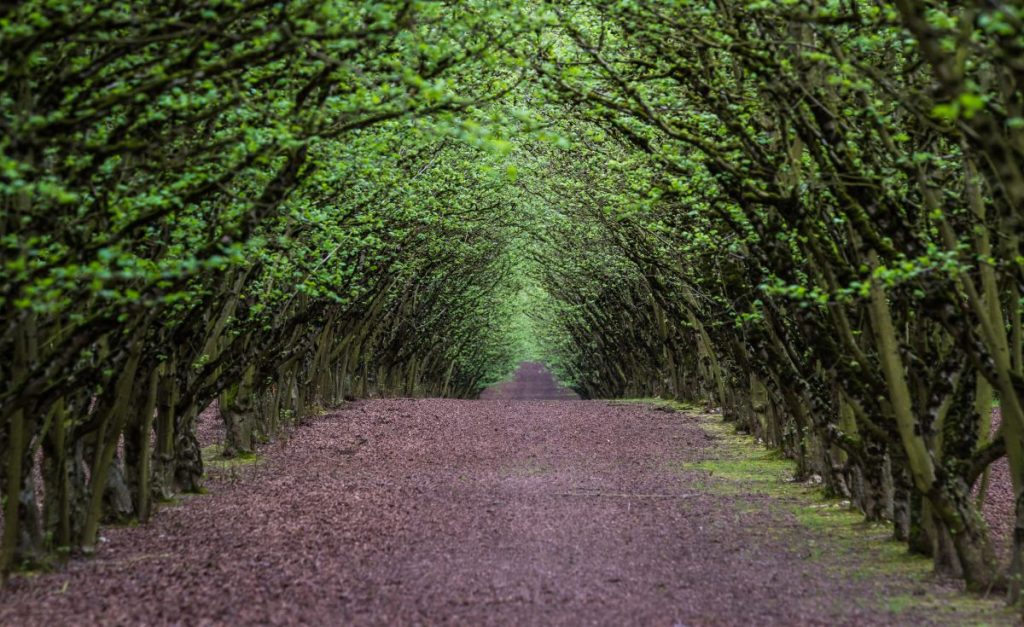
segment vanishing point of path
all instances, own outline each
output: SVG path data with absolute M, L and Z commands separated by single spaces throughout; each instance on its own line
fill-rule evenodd
M 886 624 L 894 621 L 878 598 L 886 589 L 886 581 L 844 577 L 806 549 L 814 535 L 783 513 L 737 494 L 718 494 L 707 488 L 705 473 L 685 469 L 685 463 L 715 456 L 715 441 L 694 418 L 645 406 L 573 400 L 513 400 L 507 396 L 570 396 L 534 365 L 525 364 L 520 378 L 488 401 L 381 400 L 353 403 L 294 431 L 290 439 L 269 446 L 258 464 L 240 467 L 211 481 L 211 493 L 162 510 L 152 523 L 143 527 L 106 529 L 98 557 L 73 561 L 62 571 L 16 580 L 0 604 L 0 623 L 11 625 L 102 624 L 508 624 L 708 625 L 757 624 Z

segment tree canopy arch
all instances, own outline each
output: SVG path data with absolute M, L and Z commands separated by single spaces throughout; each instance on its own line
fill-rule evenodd
M 103 519 L 150 516 L 156 499 L 201 487 L 202 461 L 192 430 L 197 412 L 216 399 L 228 429 L 227 454 L 245 454 L 258 438 L 348 397 L 378 394 L 474 396 L 527 355 L 544 359 L 585 397 L 665 395 L 718 405 L 727 419 L 795 458 L 803 476 L 819 475 L 830 491 L 850 497 L 871 520 L 891 519 L 895 535 L 980 590 L 1007 588 L 1017 597 L 1024 549 L 1024 376 L 1021 324 L 1024 118 L 1024 12 L 1007 4 L 860 0 L 543 2 L 529 0 L 218 2 L 39 2 L 0 8 L 0 174 L 3 326 L 0 336 L 4 519 L 2 570 L 62 550 L 91 550 Z M 1005 454 L 1019 501 L 1010 577 L 996 559 L 973 489 Z M 1000 402 L 1002 423 L 990 423 L 993 398 Z

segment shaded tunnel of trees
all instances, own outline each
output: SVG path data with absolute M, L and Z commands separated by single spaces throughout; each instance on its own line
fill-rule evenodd
M 585 398 L 660 396 L 702 402 L 797 461 L 800 477 L 820 476 L 829 492 L 850 498 L 870 521 L 890 520 L 894 535 L 975 590 L 1004 590 L 1016 601 L 1024 568 L 1024 369 L 1021 313 L 1024 284 L 1024 9 L 1012 3 L 938 0 L 622 1 L 471 0 L 460 2 L 332 0 L 175 2 L 32 0 L 0 6 L 0 283 L 0 486 L 3 496 L 2 572 L 93 549 L 102 522 L 149 518 L 161 501 L 202 487 L 203 466 L 193 428 L 198 412 L 217 400 L 228 432 L 225 455 L 248 455 L 256 443 L 347 398 L 386 395 L 473 397 L 527 356 L 543 360 Z M 997 560 L 978 506 L 989 465 L 1006 456 L 1018 502 L 1010 564 Z M 990 419 L 997 398 L 1002 421 Z

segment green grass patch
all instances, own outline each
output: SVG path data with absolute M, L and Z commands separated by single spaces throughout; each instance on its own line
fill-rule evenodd
M 204 487 L 200 486 L 197 490 L 189 492 L 180 492 L 175 494 L 168 498 L 160 497 L 154 499 L 155 503 L 162 507 L 174 507 L 180 505 L 190 499 L 206 495 L 210 492 Z
M 817 562 L 839 577 L 877 586 L 877 607 L 891 613 L 895 622 L 925 615 L 944 623 L 977 625 L 992 624 L 1018 624 L 1019 616 L 1005 606 L 1003 599 L 969 595 L 935 581 L 931 559 L 908 553 L 905 543 L 892 540 L 891 526 L 886 523 L 867 523 L 861 513 L 845 501 L 826 497 L 820 486 L 794 481 L 796 465 L 778 451 L 766 449 L 751 436 L 736 433 L 734 427 L 717 416 L 704 413 L 697 406 L 658 399 L 631 399 L 622 403 L 644 403 L 688 413 L 684 419 L 697 423 L 713 440 L 707 459 L 674 464 L 676 469 L 693 475 L 693 487 L 731 498 L 738 514 L 767 510 L 774 515 L 796 520 L 804 531 L 801 535 L 802 548 L 809 560 Z M 758 531 L 772 538 L 792 537 L 792 530 L 782 526 L 778 529 L 762 529 Z
M 609 405 L 628 405 L 639 404 L 652 405 L 661 409 L 683 412 L 700 412 L 704 411 L 704 406 L 698 402 L 681 401 L 656 397 L 650 397 L 646 398 L 626 399 L 618 399 L 609 402 Z
M 256 464 L 260 459 L 258 455 L 254 453 L 244 453 L 234 457 L 226 458 L 222 457 L 223 445 L 219 444 L 213 444 L 202 449 L 201 451 L 204 469 L 218 471 L 226 471 Z

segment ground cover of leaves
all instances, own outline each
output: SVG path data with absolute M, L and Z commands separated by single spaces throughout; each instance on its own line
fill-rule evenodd
M 956 583 L 932 580 L 926 560 L 905 558 L 899 545 L 884 542 L 885 530 L 858 526 L 856 515 L 819 498 L 804 486 L 786 482 L 786 464 L 729 431 L 717 418 L 651 406 L 575 400 L 372 400 L 347 405 L 295 430 L 290 437 L 265 446 L 255 462 L 210 474 L 209 493 L 163 509 L 149 525 L 104 529 L 101 551 L 92 559 L 75 559 L 59 571 L 15 579 L 2 594 L 0 623 L 7 625 L 100 624 L 466 624 L 823 625 L 1011 623 L 999 600 L 962 596 Z

